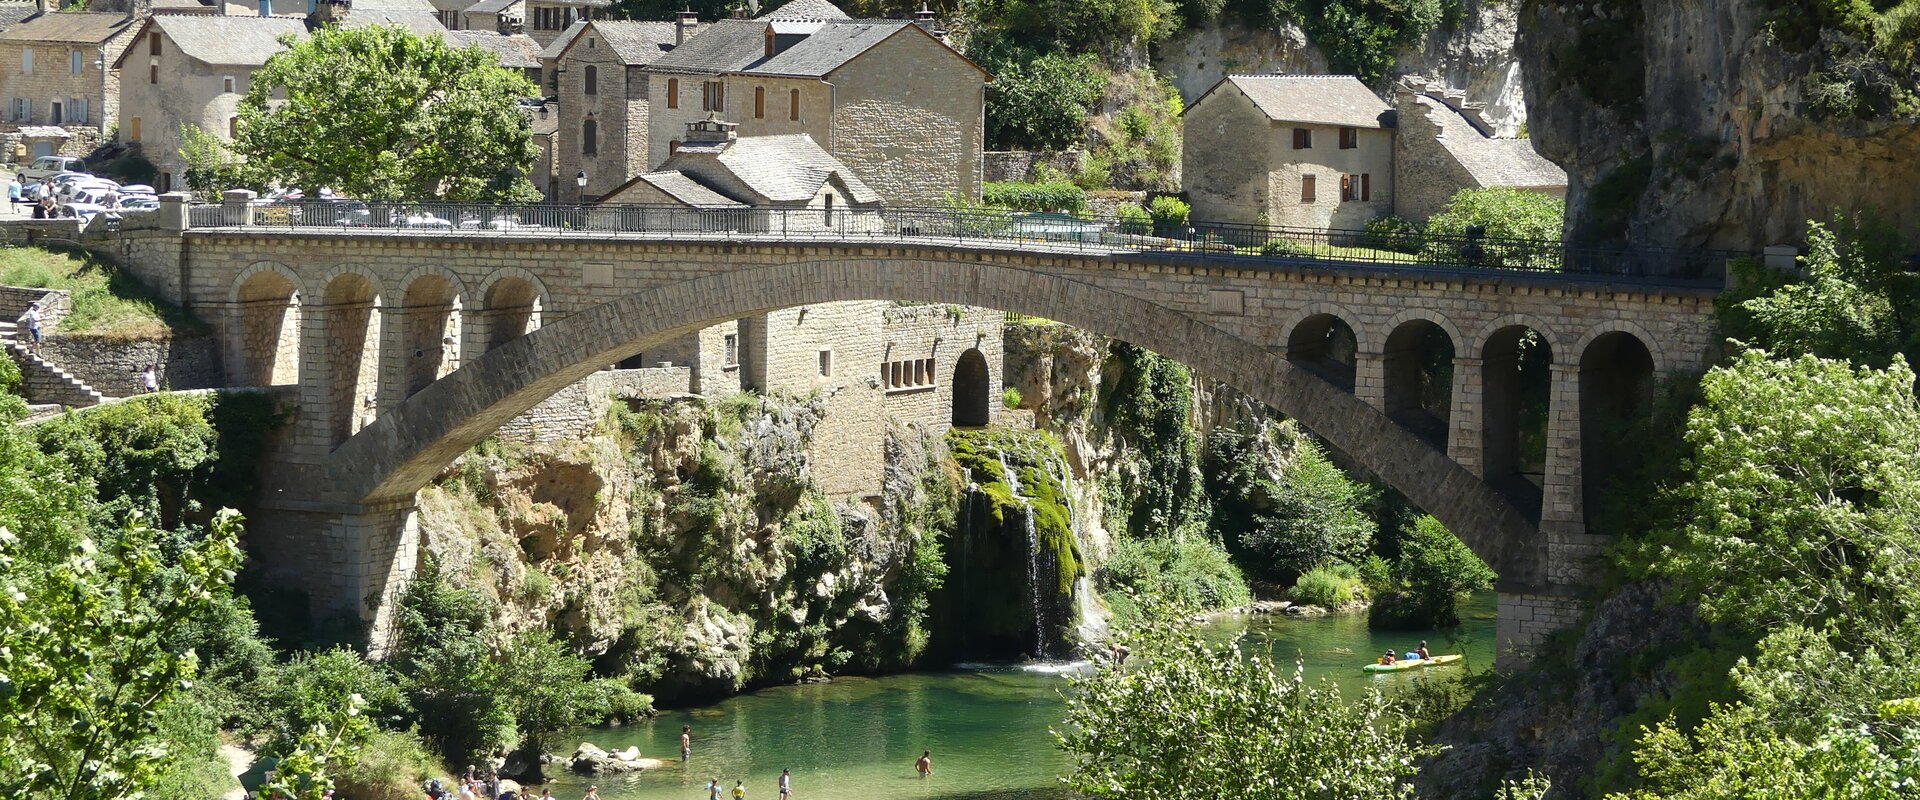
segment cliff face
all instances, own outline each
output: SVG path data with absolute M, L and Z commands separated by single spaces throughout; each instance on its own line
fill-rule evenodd
M 1511 136 L 1528 120 L 1523 96 L 1520 65 L 1513 53 L 1518 10 L 1514 1 L 1466 0 L 1461 23 L 1430 32 L 1417 46 L 1402 48 L 1396 55 L 1391 75 L 1428 77 L 1468 91 L 1471 101 L 1484 103 L 1500 135 Z M 1248 28 L 1228 16 L 1211 23 L 1184 31 L 1155 52 L 1155 67 L 1170 77 L 1189 103 L 1228 74 L 1255 73 L 1327 73 L 1328 58 L 1297 25 L 1289 23 L 1270 29 Z
M 1849 47 L 1823 31 L 1818 46 L 1788 47 L 1770 33 L 1768 0 L 1719 0 L 1715 2 L 1657 2 L 1653 0 L 1528 0 L 1521 6 L 1516 50 L 1530 108 L 1529 129 L 1539 152 L 1568 170 L 1569 234 L 1581 241 L 1629 240 L 1638 244 L 1749 250 L 1799 240 L 1807 219 L 1826 219 L 1832 211 L 1875 208 L 1912 238 L 1920 233 L 1920 162 L 1909 155 L 1920 145 L 1920 126 L 1908 121 L 1821 112 L 1816 100 L 1832 89 L 1832 54 Z M 1814 26 L 1809 20 L 1787 20 L 1779 25 Z

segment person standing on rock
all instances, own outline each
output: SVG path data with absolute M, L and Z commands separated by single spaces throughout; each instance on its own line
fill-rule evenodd
M 686 762 L 690 760 L 691 746 L 690 725 L 684 725 L 680 735 L 681 755 L 682 761 Z

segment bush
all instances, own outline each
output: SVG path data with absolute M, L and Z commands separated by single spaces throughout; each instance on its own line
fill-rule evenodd
M 1044 52 L 1011 42 L 990 32 L 976 33 L 968 53 L 997 78 L 987 87 L 986 119 L 988 147 L 1000 149 L 1064 150 L 1082 143 L 1086 132 L 1086 121 L 1105 91 L 1107 80 L 1097 57 L 1090 53 Z
M 1225 609 L 1245 604 L 1252 597 L 1243 577 L 1222 547 L 1198 531 L 1198 526 L 1190 526 L 1170 535 L 1141 538 L 1118 538 L 1109 559 L 1096 575 L 1117 615 L 1123 619 L 1131 618 L 1136 610 L 1127 593 L 1191 609 Z
M 1432 516 L 1422 516 L 1416 521 L 1413 532 L 1402 542 L 1402 556 L 1392 571 L 1391 592 L 1379 596 L 1370 614 L 1370 624 L 1375 627 L 1404 629 L 1453 626 L 1460 623 L 1456 604 L 1463 594 L 1492 587 L 1496 574 L 1454 534 Z M 1369 564 L 1369 580 L 1377 580 L 1377 567 Z
M 1303 246 L 1289 240 L 1281 239 L 1274 239 L 1264 242 L 1259 248 L 1259 252 L 1262 256 L 1271 257 L 1296 257 L 1310 255 L 1309 251 Z
M 1283 583 L 1315 568 L 1339 562 L 1351 562 L 1363 557 L 1376 531 L 1376 524 L 1363 510 L 1370 500 L 1368 488 L 1353 481 L 1311 441 L 1299 441 L 1293 463 L 1285 467 L 1274 487 L 1267 491 L 1269 507 L 1256 514 L 1251 526 L 1234 545 L 1235 553 L 1261 577 Z
M 1445 263 L 1465 262 L 1494 267 L 1557 269 L 1559 262 L 1558 243 L 1561 239 L 1566 206 L 1563 199 L 1540 193 L 1502 187 L 1485 189 L 1463 189 L 1453 197 L 1445 210 L 1429 219 L 1426 228 L 1429 239 L 1423 251 L 1427 258 Z M 1467 253 L 1460 241 L 1473 226 L 1482 229 L 1486 238 L 1541 243 L 1539 247 L 1506 245 L 1484 247 L 1480 253 Z
M 1040 212 L 1053 211 L 1083 213 L 1087 208 L 1087 197 L 1085 191 L 1074 184 L 1063 182 L 1042 183 L 1022 182 L 988 182 L 983 185 L 982 200 L 987 205 L 1019 210 Z
M 1336 564 L 1323 567 L 1318 567 L 1301 574 L 1291 592 L 1294 603 L 1332 609 L 1338 608 L 1356 600 L 1355 590 L 1363 585 L 1358 573 L 1350 564 Z
M 428 752 L 418 735 L 409 731 L 393 731 L 377 730 L 362 748 L 355 763 L 342 767 L 332 774 L 338 794 L 358 800 L 415 800 L 422 795 L 421 788 L 428 778 L 442 775 L 443 771 Z
M 1189 220 L 1191 209 L 1190 205 L 1176 197 L 1168 195 L 1162 195 L 1153 198 L 1147 207 L 1153 223 L 1156 235 L 1165 236 L 1176 236 L 1183 232 Z
M 1136 203 L 1123 203 L 1116 208 L 1115 216 L 1119 223 L 1120 233 L 1132 235 L 1149 235 L 1153 229 L 1153 217 L 1147 209 Z
M 1007 387 L 1003 393 L 1002 400 L 1006 408 L 1011 409 L 1017 409 L 1021 406 L 1023 399 L 1022 393 L 1016 388 L 1012 387 Z
M 1419 254 L 1424 243 L 1422 228 L 1420 224 L 1398 216 L 1388 215 L 1369 221 L 1364 227 L 1365 233 L 1359 244 L 1365 247 L 1411 254 Z

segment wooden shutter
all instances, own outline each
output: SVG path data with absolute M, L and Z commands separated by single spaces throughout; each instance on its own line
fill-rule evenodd
M 765 87 L 756 86 L 754 92 L 754 114 L 755 118 L 764 118 L 765 114 Z
M 1301 203 L 1312 203 L 1316 201 L 1316 176 L 1312 174 L 1307 174 L 1302 176 Z
M 1361 195 L 1360 199 L 1363 201 L 1370 201 L 1370 173 L 1361 175 L 1361 185 L 1360 189 Z
M 798 121 L 800 117 L 800 92 L 795 88 L 790 91 L 790 120 Z
M 1311 142 L 1311 130 L 1307 128 L 1293 128 L 1293 149 L 1310 149 L 1312 145 Z
M 679 106 L 678 93 L 678 80 L 674 78 L 669 78 L 667 82 L 667 107 L 671 109 L 677 109 Z

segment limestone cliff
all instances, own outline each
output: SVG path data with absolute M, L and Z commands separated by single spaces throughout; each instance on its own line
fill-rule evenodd
M 1500 136 L 1513 136 L 1527 121 L 1519 63 L 1513 52 L 1519 10 L 1513 0 L 1465 0 L 1459 23 L 1443 26 L 1427 35 L 1418 45 L 1399 49 L 1391 73 L 1393 77 L 1414 76 L 1436 79 L 1469 92 L 1470 100 L 1485 104 Z M 1229 73 L 1324 73 L 1329 70 L 1327 57 L 1298 25 L 1288 22 L 1273 28 L 1250 28 L 1229 15 L 1208 24 L 1185 30 L 1155 52 L 1155 67 L 1170 77 L 1189 103 Z
M 1568 170 L 1569 233 L 1579 240 L 1629 240 L 1641 244 L 1750 250 L 1799 240 L 1807 219 L 1825 218 L 1834 210 L 1876 207 L 1912 237 L 1920 233 L 1920 162 L 1910 156 L 1920 145 L 1920 127 L 1893 107 L 1834 108 L 1859 100 L 1887 71 L 1865 47 L 1780 0 L 1657 2 L 1650 0 L 1530 0 L 1521 5 L 1517 53 L 1525 80 L 1531 133 L 1539 152 Z

